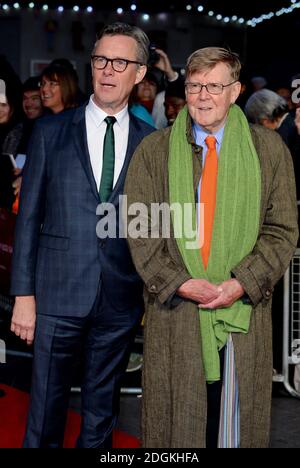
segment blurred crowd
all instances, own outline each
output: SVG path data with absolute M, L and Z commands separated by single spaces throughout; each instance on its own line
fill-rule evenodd
M 5 86 L 5 94 L 0 94 L 0 154 L 11 154 L 17 160 L 11 179 L 6 171 L 0 169 L 0 207 L 14 209 L 14 203 L 20 190 L 22 166 L 24 163 L 31 134 L 35 121 L 45 115 L 60 113 L 83 104 L 89 99 L 79 87 L 77 73 L 69 59 L 55 59 L 45 68 L 40 76 L 29 77 L 23 84 L 3 55 L 0 59 L 0 79 Z M 262 76 L 248 77 L 243 72 L 241 76 L 242 90 L 238 102 L 251 123 L 262 125 L 278 132 L 291 151 L 295 169 L 298 199 L 300 198 L 300 164 L 300 108 L 300 94 L 293 86 L 299 82 L 300 74 L 290 78 L 288 85 L 280 86 L 273 90 L 269 89 L 267 79 Z M 158 129 L 171 125 L 185 104 L 184 76 L 174 69 L 168 56 L 163 50 L 156 48 L 151 50 L 148 71 L 143 81 L 134 88 L 129 104 L 131 112 L 138 117 Z M 25 155 L 20 159 L 17 155 Z
M 14 204 L 21 187 L 21 174 L 31 134 L 36 120 L 46 115 L 59 113 L 83 104 L 89 99 L 79 87 L 77 72 L 70 61 L 63 58 L 53 60 L 43 71 L 40 76 L 29 77 L 23 84 L 4 56 L 0 56 L 0 79 L 5 92 L 0 95 L 0 151 L 1 155 L 0 164 L 0 207 L 16 210 Z M 158 129 L 172 124 L 185 103 L 184 79 L 178 72 L 174 70 L 166 53 L 160 49 L 156 49 L 151 58 L 153 65 L 148 67 L 148 71 L 143 81 L 134 88 L 129 104 L 130 110 L 133 114 Z M 3 155 L 11 154 L 16 161 L 11 178 L 3 163 Z

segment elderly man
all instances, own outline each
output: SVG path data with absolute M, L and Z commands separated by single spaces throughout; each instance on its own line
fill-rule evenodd
M 86 106 L 43 119 L 37 123 L 25 165 L 15 242 L 12 281 L 12 292 L 16 297 L 12 320 L 11 330 L 29 344 L 35 342 L 31 402 L 24 447 L 62 447 L 72 375 L 72 365 L 80 351 L 84 361 L 84 373 L 82 387 L 82 424 L 77 446 L 85 448 L 96 448 L 110 445 L 112 431 L 118 414 L 118 400 L 121 376 L 126 367 L 129 349 L 142 312 L 142 284 L 133 266 L 126 240 L 120 236 L 118 223 L 115 238 L 97 239 L 96 229 L 102 210 L 97 208 L 100 203 L 107 203 L 118 215 L 119 207 L 119 196 L 122 192 L 129 162 L 137 144 L 154 129 L 128 113 L 128 99 L 134 85 L 140 82 L 146 74 L 149 42 L 145 33 L 138 28 L 121 23 L 106 26 L 95 45 L 91 59 L 94 93 Z
M 134 263 L 145 284 L 144 296 L 146 301 L 143 413 L 143 434 L 145 447 L 267 447 L 269 435 L 272 375 L 271 304 L 273 288 L 286 269 L 296 247 L 298 235 L 294 175 L 289 152 L 279 136 L 272 131 L 256 126 L 250 128 L 242 111 L 234 104 L 240 92 L 240 63 L 236 55 L 224 49 L 211 47 L 198 50 L 190 56 L 187 63 L 186 86 L 187 107 L 180 112 L 172 128 L 159 131 L 144 139 L 132 159 L 125 186 L 130 214 L 134 212 L 135 202 L 143 203 L 147 208 L 139 218 L 140 236 L 133 232 L 134 214 L 128 217 L 129 242 Z M 156 206 L 171 206 L 172 217 L 170 236 L 155 213 Z M 203 235 L 191 242 L 196 226 Z

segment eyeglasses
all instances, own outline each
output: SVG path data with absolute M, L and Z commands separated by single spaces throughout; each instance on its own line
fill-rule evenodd
M 224 88 L 230 86 L 238 81 L 239 80 L 236 80 L 226 85 L 224 85 L 220 83 L 207 83 L 206 85 L 199 83 L 194 83 L 186 82 L 185 85 L 186 90 L 188 94 L 199 94 L 202 90 L 202 88 L 205 88 L 208 93 L 213 95 L 217 95 L 222 94 Z
M 55 88 L 55 87 L 60 85 L 60 83 L 56 81 L 42 81 L 38 83 L 39 87 L 42 88 L 43 88 L 48 85 L 51 88 Z
M 93 65 L 94 68 L 98 70 L 102 70 L 106 68 L 106 67 L 109 61 L 110 62 L 114 71 L 119 72 L 124 72 L 129 64 L 131 64 L 144 65 L 140 63 L 139 62 L 126 59 L 118 58 L 110 59 L 104 56 L 92 55 L 91 58 Z

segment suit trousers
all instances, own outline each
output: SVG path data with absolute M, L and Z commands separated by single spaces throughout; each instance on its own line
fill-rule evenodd
M 72 379 L 72 369 L 79 353 L 83 353 L 84 367 L 81 391 L 82 403 L 81 411 L 82 415 L 81 431 L 77 443 L 78 448 L 98 448 L 111 446 L 111 435 L 119 413 L 120 380 L 127 366 L 130 349 L 142 312 L 141 307 L 134 307 L 129 310 L 119 311 L 113 308 L 103 290 L 99 287 L 98 294 L 92 310 L 87 317 L 77 318 L 49 316 L 38 314 L 36 326 L 30 407 L 23 447 L 39 448 L 62 448 Z

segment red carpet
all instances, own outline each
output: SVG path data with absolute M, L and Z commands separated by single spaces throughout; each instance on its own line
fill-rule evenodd
M 0 398 L 0 448 L 21 448 L 23 440 L 28 409 L 29 395 L 25 393 L 8 386 L 0 384 L 0 389 L 5 392 L 5 396 Z M 76 440 L 79 433 L 80 423 L 80 415 L 73 411 L 69 411 L 65 435 L 64 444 L 64 448 L 71 448 L 75 446 Z M 141 445 L 138 439 L 123 432 L 115 430 L 113 434 L 113 448 L 137 448 Z

